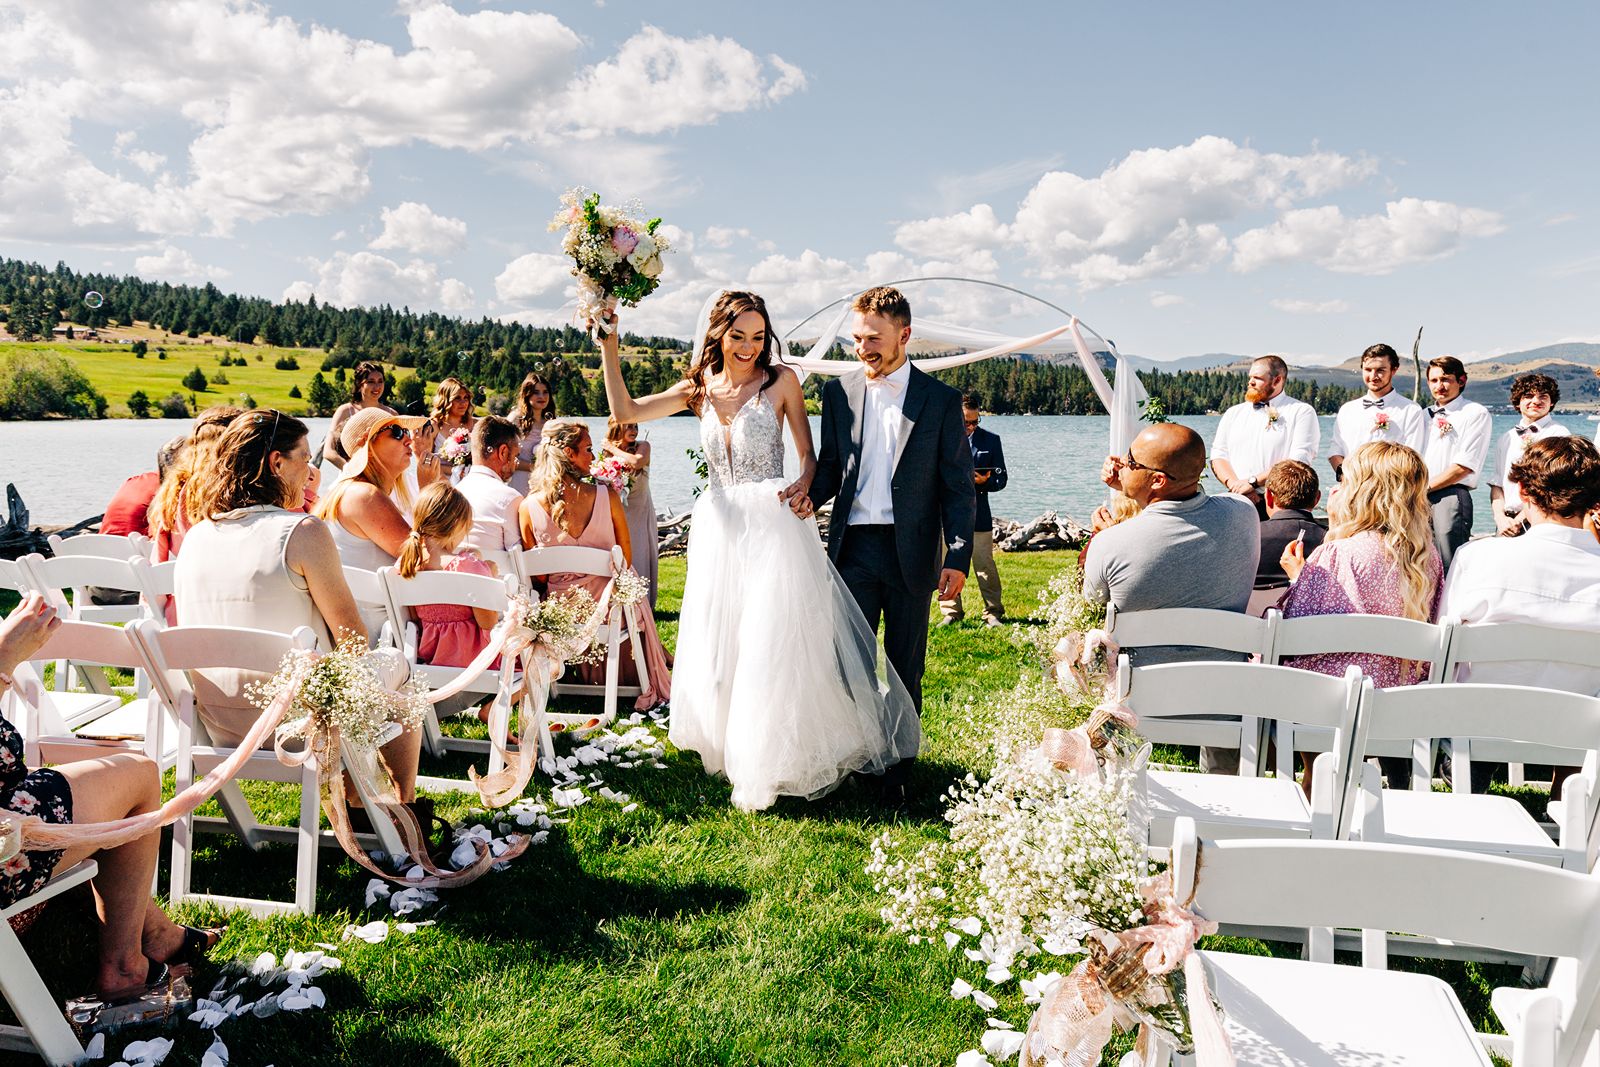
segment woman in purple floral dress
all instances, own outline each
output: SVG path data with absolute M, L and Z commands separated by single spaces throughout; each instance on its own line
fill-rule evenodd
M 1280 560 L 1293 583 L 1278 605 L 1286 618 L 1334 614 L 1386 615 L 1432 622 L 1437 618 L 1442 586 L 1442 566 L 1430 532 L 1426 466 L 1417 451 L 1395 442 L 1379 441 L 1362 445 L 1345 461 L 1342 482 L 1330 505 L 1328 539 L 1306 558 L 1302 544 L 1291 542 Z M 1336 652 L 1283 658 L 1283 664 L 1339 677 L 1354 663 L 1380 688 L 1413 684 L 1426 678 L 1428 664 L 1378 654 Z M 1409 780 L 1408 761 L 1384 759 L 1384 770 L 1391 778 Z M 1311 773 L 1308 759 L 1303 784 L 1309 796 Z
M 100 958 L 96 991 L 107 1001 L 135 1000 L 169 985 L 168 965 L 194 963 L 220 940 L 220 930 L 200 930 L 174 924 L 147 894 L 155 873 L 160 834 L 155 832 L 119 847 L 101 850 L 83 846 L 57 851 L 0 851 L 0 906 L 7 906 L 41 888 L 57 872 L 92 857 L 98 861 L 99 872 L 92 882 L 100 924 Z M 11 723 L 0 717 L 0 812 L 41 818 L 49 823 L 106 822 L 153 810 L 160 805 L 160 775 L 154 762 L 141 754 L 121 752 L 51 768 L 29 770 L 24 763 L 22 736 Z M 59 623 L 54 610 L 38 594 L 31 594 L 0 625 L 0 694 L 13 685 L 12 672 L 42 646 Z

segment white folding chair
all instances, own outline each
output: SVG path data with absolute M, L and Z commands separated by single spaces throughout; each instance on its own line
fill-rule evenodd
M 82 554 L 69 554 L 48 558 L 36 553 L 23 557 L 19 562 L 28 575 L 33 586 L 52 598 L 64 616 L 82 620 L 109 623 L 127 623 L 147 616 L 147 609 L 142 603 L 103 605 L 91 603 L 88 588 L 93 586 L 143 594 L 130 562 L 144 558 L 129 550 L 124 556 L 116 557 Z M 129 548 L 126 538 L 111 538 L 122 543 L 125 550 Z M 66 593 L 69 589 L 71 593 L 70 604 Z
M 1591 876 L 1503 858 L 1406 846 L 1319 840 L 1197 840 L 1194 822 L 1184 819 L 1174 829 L 1172 873 L 1177 900 L 1189 899 L 1202 917 L 1230 925 L 1408 931 L 1535 956 L 1558 957 L 1551 983 L 1545 989 L 1497 989 L 1493 1003 L 1510 1036 L 1478 1035 L 1452 989 L 1433 975 L 1387 971 L 1382 938 L 1369 941 L 1363 967 L 1335 966 L 1331 940 L 1312 938 L 1310 960 L 1200 952 L 1212 992 L 1222 1006 L 1237 1062 L 1242 1065 L 1490 1065 L 1489 1050 L 1523 1067 L 1572 1067 L 1594 1040 L 1593 1014 L 1600 968 L 1600 881 Z
M 497 577 L 442 571 L 424 571 L 407 580 L 391 567 L 377 572 L 385 587 L 391 610 L 389 626 L 402 635 L 401 648 L 414 676 L 424 679 L 431 690 L 441 688 L 462 675 L 463 668 L 421 662 L 418 657 L 419 626 L 409 617 L 409 609 L 425 605 L 442 604 L 505 612 L 509 599 L 518 590 L 517 579 L 511 575 Z M 490 729 L 504 746 L 509 728 L 509 685 L 513 683 L 508 664 L 469 684 L 463 692 L 496 698 L 490 721 Z M 497 769 L 498 754 L 488 741 L 444 736 L 436 713 L 431 711 L 424 721 L 424 743 L 435 756 L 449 749 L 490 754 L 492 771 Z M 418 783 L 432 789 L 473 790 L 469 782 L 427 777 Z M 542 722 L 538 724 L 541 736 L 547 733 Z
M 1123 649 L 1157 646 L 1194 646 L 1269 661 L 1273 645 L 1275 621 L 1239 613 L 1210 609 L 1182 608 L 1122 611 L 1108 604 L 1106 628 Z M 1152 732 L 1144 731 L 1145 738 L 1156 744 L 1193 745 L 1240 750 L 1238 773 L 1249 777 L 1261 773 L 1261 718 L 1246 711 L 1236 723 L 1229 715 L 1220 723 L 1215 716 L 1199 720 L 1181 716 L 1151 724 Z
M 116 535 L 95 533 L 82 533 L 65 538 L 53 533 L 46 537 L 53 556 L 97 556 L 124 560 L 130 556 L 150 557 L 151 539 L 141 534 Z
M 1421 785 L 1409 790 L 1377 790 L 1375 774 L 1362 783 L 1351 777 L 1341 819 L 1341 836 L 1359 834 L 1364 840 L 1453 849 L 1512 857 L 1586 873 L 1593 868 L 1597 852 L 1596 817 L 1600 810 L 1600 698 L 1529 687 L 1465 684 L 1377 689 L 1369 680 L 1363 685 L 1353 745 L 1427 737 L 1452 737 L 1456 755 L 1451 764 L 1456 791 L 1442 794 Z M 1583 771 L 1566 779 L 1555 842 L 1518 801 L 1506 796 L 1470 793 L 1470 753 L 1476 751 L 1479 736 L 1582 751 Z
M 604 695 L 604 722 L 615 722 L 619 696 L 639 696 L 650 683 L 641 640 L 628 642 L 641 686 L 620 686 L 619 681 L 621 644 L 627 635 L 638 632 L 637 605 L 622 606 L 613 601 L 607 620 L 595 637 L 606 646 L 604 686 L 572 682 L 559 682 L 551 686 L 551 694 Z M 614 546 L 609 550 L 572 546 L 530 548 L 512 554 L 513 567 L 522 583 L 529 584 L 536 578 L 556 573 L 610 576 L 626 565 L 620 547 Z M 586 716 L 551 714 L 546 717 L 551 721 L 582 722 Z
M 280 763 L 270 749 L 264 748 L 246 763 L 239 776 L 253 780 L 298 783 L 301 790 L 298 826 L 291 828 L 261 824 L 235 781 L 224 785 L 215 796 L 226 815 L 225 821 L 188 815 L 174 823 L 170 902 L 175 904 L 196 899 L 265 916 L 295 912 L 314 914 L 319 844 L 337 846 L 333 833 L 320 831 L 320 791 L 314 762 L 296 768 Z M 195 689 L 188 672 L 212 669 L 242 670 L 272 675 L 290 649 L 313 649 L 316 640 L 310 628 L 300 627 L 292 634 L 219 626 L 184 626 L 162 629 L 146 620 L 130 626 L 147 660 L 156 693 L 169 704 L 177 721 L 176 789 L 180 792 L 235 751 L 212 742 L 197 708 Z M 294 902 L 191 892 L 194 830 L 231 828 L 254 850 L 266 841 L 292 841 L 298 846 Z M 404 851 L 395 829 L 384 818 L 373 819 L 376 836 L 364 836 L 364 842 L 395 855 Z M 372 798 L 362 795 L 363 802 L 371 806 Z
M 1284 618 L 1274 609 L 1268 614 L 1275 617 L 1275 639 L 1270 663 L 1282 664 L 1285 657 L 1339 653 L 1354 653 L 1392 656 L 1426 665 L 1428 683 L 1441 682 L 1452 628 L 1447 623 L 1437 624 L 1385 615 L 1337 614 Z M 1277 767 L 1280 777 L 1292 777 L 1295 752 L 1325 752 L 1331 750 L 1332 736 L 1323 728 L 1298 725 L 1286 734 L 1281 730 L 1277 736 Z M 1408 737 L 1403 743 L 1374 740 L 1376 746 L 1364 755 L 1401 757 L 1413 760 L 1412 781 L 1426 784 L 1432 776 L 1434 739 L 1423 739 L 1415 746 Z
M 1525 663 L 1546 665 L 1538 685 L 1580 692 L 1590 692 L 1592 670 L 1600 669 L 1600 631 L 1564 628 L 1524 623 L 1464 623 L 1456 621 L 1442 676 L 1449 681 L 1472 681 L 1472 666 Z M 1582 753 L 1484 739 L 1476 743 L 1475 757 L 1483 761 L 1508 763 L 1510 785 L 1523 785 L 1523 768 L 1526 763 L 1574 766 L 1581 762 Z M 1513 681 L 1490 676 L 1485 681 Z
M 99 868 L 92 859 L 55 873 L 52 879 L 36 893 L 20 899 L 0 910 L 0 990 L 21 1025 L 0 1025 L 0 1048 L 35 1054 L 54 1067 L 69 1067 L 84 1061 L 84 1048 L 65 1018 L 60 1004 L 45 984 L 10 924 L 10 919 L 96 876 Z
M 33 591 L 32 587 L 17 560 L 0 559 L 0 588 L 6 589 L 24 594 Z
M 164 770 L 175 765 L 177 732 L 170 712 L 159 698 L 148 695 L 112 705 L 91 715 L 75 714 L 58 703 L 65 694 L 51 692 L 43 686 L 33 662 L 18 671 L 16 688 L 3 699 L 11 704 L 7 714 L 23 735 L 29 765 L 57 764 L 101 756 L 113 751 L 139 751 L 150 757 Z M 37 664 L 54 660 L 147 673 L 143 653 L 127 629 L 100 623 L 64 620 L 35 654 Z
M 1209 836 L 1243 836 L 1332 837 L 1336 831 L 1351 734 L 1359 698 L 1360 672 L 1353 668 L 1342 678 L 1262 664 L 1202 662 L 1176 663 L 1131 669 L 1125 653 L 1118 661 L 1118 690 L 1127 706 L 1139 716 L 1138 732 L 1147 735 L 1153 726 L 1185 716 L 1213 713 L 1228 717 L 1250 708 L 1258 716 L 1283 722 L 1327 726 L 1341 742 L 1323 762 L 1324 771 L 1313 780 L 1318 796 L 1309 804 L 1293 776 L 1265 777 L 1152 770 L 1144 771 L 1151 847 L 1159 848 L 1169 840 L 1173 820 L 1184 815 L 1196 820 Z M 1232 720 L 1233 737 L 1221 736 L 1225 748 L 1239 745 L 1239 722 Z M 1207 727 L 1221 728 L 1231 721 L 1225 718 Z
M 398 630 L 392 630 L 390 621 L 393 615 L 387 588 L 379 572 L 345 565 L 342 569 L 347 584 L 363 617 L 375 614 L 384 620 L 378 631 L 368 635 L 371 648 L 397 647 L 399 643 Z

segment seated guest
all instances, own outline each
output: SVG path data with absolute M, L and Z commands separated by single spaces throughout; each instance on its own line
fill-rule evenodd
M 319 502 L 314 514 L 326 523 L 344 565 L 372 571 L 394 564 L 412 526 L 393 498 L 394 488 L 411 460 L 412 430 L 426 420 L 416 417 L 395 415 L 373 407 L 359 411 L 346 422 L 340 438 L 349 458 L 339 479 Z M 369 638 L 375 639 L 386 617 L 379 606 L 362 607 L 363 626 Z
M 1344 463 L 1340 489 L 1329 506 L 1330 524 L 1327 539 L 1308 554 L 1303 543 L 1289 542 L 1279 560 L 1293 584 L 1278 605 L 1286 618 L 1334 614 L 1389 615 L 1432 623 L 1437 618 L 1443 569 L 1431 533 L 1427 467 L 1420 454 L 1406 445 L 1384 440 L 1359 445 Z M 1340 677 L 1354 663 L 1380 688 L 1412 684 L 1425 679 L 1428 665 L 1391 656 L 1368 653 L 1334 652 L 1283 657 L 1282 664 Z M 1393 789 L 1409 787 L 1410 762 L 1397 756 L 1379 759 Z M 1308 758 L 1302 784 L 1308 796 L 1311 788 L 1311 764 Z
M 1600 455 L 1592 442 L 1574 435 L 1545 437 L 1528 444 L 1507 478 L 1516 487 L 1530 527 L 1521 538 L 1479 538 L 1460 549 L 1445 584 L 1441 614 L 1469 623 L 1517 622 L 1600 632 L 1600 544 L 1586 526 L 1586 518 L 1600 508 Z M 1535 686 L 1600 696 L 1600 669 L 1549 662 L 1464 664 L 1455 680 Z
M 584 482 L 594 459 L 589 431 L 581 422 L 557 419 L 544 424 L 530 491 L 520 511 L 524 547 L 582 546 L 606 550 L 618 545 L 631 565 L 631 547 L 622 503 L 604 486 Z M 650 687 L 637 698 L 636 706 L 642 710 L 670 701 L 670 664 L 646 604 L 639 607 L 640 632 L 629 636 L 629 640 L 642 640 Z M 598 599 L 608 581 L 605 576 L 555 573 L 546 576 L 547 596 L 556 596 L 567 589 L 582 586 Z M 604 663 L 577 668 L 578 679 L 590 685 L 604 682 Z M 625 644 L 620 667 L 625 684 L 639 684 L 631 653 Z
M 312 463 L 305 424 L 273 410 L 259 410 L 237 417 L 217 444 L 215 463 L 201 475 L 194 497 L 206 518 L 190 529 L 174 575 L 179 624 L 239 626 L 286 633 L 309 626 L 323 650 L 351 637 L 365 640 L 368 631 L 345 579 L 329 524 L 291 508 L 300 505 Z M 206 670 L 196 682 L 199 713 L 214 741 L 230 745 L 240 741 L 261 713 L 247 697 L 246 686 L 265 679 L 252 671 Z M 409 729 L 382 749 L 402 801 L 413 802 L 420 732 Z M 426 828 L 431 820 L 431 803 L 416 812 Z M 362 445 L 352 449 L 351 465 L 362 461 Z
M 1084 556 L 1084 595 L 1093 602 L 1114 604 L 1120 612 L 1184 606 L 1243 612 L 1248 604 L 1258 560 L 1261 527 L 1254 506 L 1238 495 L 1208 496 L 1198 484 L 1205 470 L 1205 444 L 1193 430 L 1175 423 L 1163 423 L 1146 428 L 1134 439 L 1125 457 L 1107 457 L 1101 478 L 1141 507 L 1137 515 L 1097 533 Z M 1194 646 L 1159 646 L 1126 650 L 1135 666 L 1186 660 L 1243 657 Z
M 463 544 L 473 520 L 470 504 L 462 493 L 442 481 L 425 488 L 417 503 L 414 527 L 405 542 L 396 563 L 396 572 L 407 580 L 424 571 L 443 571 L 491 576 L 491 567 Z M 487 644 L 489 634 L 500 614 L 495 610 L 440 604 L 412 607 L 411 613 L 420 626 L 417 657 L 421 662 L 443 666 L 467 667 Z
M 383 402 L 387 386 L 386 376 L 381 363 L 366 361 L 357 364 L 351 376 L 352 399 L 338 408 L 335 412 L 324 442 L 322 460 L 342 470 L 349 458 L 342 442 L 342 430 L 346 422 L 359 411 L 373 409 L 394 415 L 394 410 Z
M 1312 551 L 1323 543 L 1327 533 L 1311 514 L 1321 497 L 1319 481 L 1315 470 L 1307 464 L 1294 460 L 1282 460 L 1272 466 L 1264 477 L 1263 487 L 1268 518 L 1261 526 L 1261 551 L 1254 587 L 1258 590 L 1282 589 L 1291 583 L 1281 564 L 1280 557 L 1290 543 L 1300 541 L 1306 553 Z
M 105 508 L 99 530 L 102 534 L 125 536 L 135 533 L 149 537 L 149 511 L 158 489 L 187 443 L 187 436 L 179 436 L 168 441 L 158 449 L 156 457 L 156 470 L 135 475 L 124 481 Z
M 160 488 L 151 503 L 148 518 L 150 534 L 154 543 L 154 562 L 164 562 L 177 556 L 184 534 L 196 522 L 200 521 L 188 498 L 189 483 L 199 472 L 207 470 L 213 461 L 215 445 L 234 418 L 243 413 L 244 409 L 226 405 L 218 405 L 199 412 L 186 444 L 176 463 L 162 480 Z
M 1510 393 L 1510 401 L 1522 416 L 1518 425 L 1506 431 L 1497 444 L 1490 470 L 1491 510 L 1498 532 L 1505 533 L 1523 525 L 1523 503 L 1517 483 L 1509 479 L 1510 469 L 1520 458 L 1524 449 L 1534 441 L 1543 438 L 1569 435 L 1570 431 L 1552 418 L 1560 396 L 1558 383 L 1548 375 L 1524 374 L 1514 380 Z
M 144 996 L 165 997 L 170 981 L 168 965 L 195 964 L 217 944 L 223 931 L 177 926 L 148 894 L 156 873 L 161 834 L 153 833 L 108 850 L 85 847 L 19 852 L 0 867 L 0 907 L 6 907 L 46 886 L 53 874 L 92 858 L 98 863 L 98 874 L 91 881 L 99 924 L 99 951 L 96 969 L 96 991 L 103 1000 L 137 1000 Z M 0 810 L 19 815 L 34 815 L 49 823 L 107 823 L 155 810 L 161 804 L 161 774 L 155 762 L 140 753 L 120 752 L 49 768 L 30 769 L 25 765 L 23 737 L 11 723 L 0 717 Z M 0 624 L 0 696 L 13 685 L 12 672 L 42 647 L 59 622 L 55 610 L 38 594 L 29 594 Z
M 519 513 L 523 497 L 509 484 L 518 463 L 519 433 L 508 419 L 491 415 L 479 419 L 471 432 L 473 464 L 457 486 L 471 508 L 471 527 L 462 546 L 474 551 L 499 574 L 510 571 L 510 553 L 523 547 Z

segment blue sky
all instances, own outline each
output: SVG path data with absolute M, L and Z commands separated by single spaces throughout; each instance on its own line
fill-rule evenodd
M 554 236 L 543 227 L 562 188 L 579 182 L 616 199 L 637 194 L 678 240 L 661 291 L 627 317 L 630 327 L 685 335 L 705 293 L 724 283 L 764 293 L 786 326 L 850 288 L 893 277 L 952 272 L 1015 284 L 1072 309 L 1126 351 L 1165 359 L 1207 352 L 1280 352 L 1305 361 L 1343 360 L 1377 339 L 1401 345 L 1425 324 L 1427 352 L 1480 356 L 1568 339 L 1600 340 L 1600 155 L 1595 120 L 1600 7 L 1570 3 L 1515 11 L 1490 4 L 1220 5 L 587 3 L 583 4 L 123 3 L 0 3 L 0 253 L 252 292 L 559 322 L 571 315 Z M 1028 308 L 971 289 L 922 286 L 912 292 L 924 313 L 995 329 L 1029 330 L 1041 320 Z

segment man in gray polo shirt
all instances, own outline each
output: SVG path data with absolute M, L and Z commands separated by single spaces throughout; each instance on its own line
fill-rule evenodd
M 1205 467 L 1205 443 L 1195 431 L 1172 422 L 1149 426 L 1134 439 L 1125 457 L 1109 456 L 1101 474 L 1105 483 L 1138 503 L 1141 513 L 1096 535 L 1085 553 L 1084 594 L 1090 601 L 1114 604 L 1120 612 L 1176 607 L 1204 608 L 1244 612 L 1250 599 L 1260 548 L 1259 519 L 1252 503 L 1234 494 L 1209 496 L 1198 486 Z M 1240 655 L 1192 646 L 1155 646 L 1127 650 L 1134 666 L 1195 659 L 1243 659 Z

